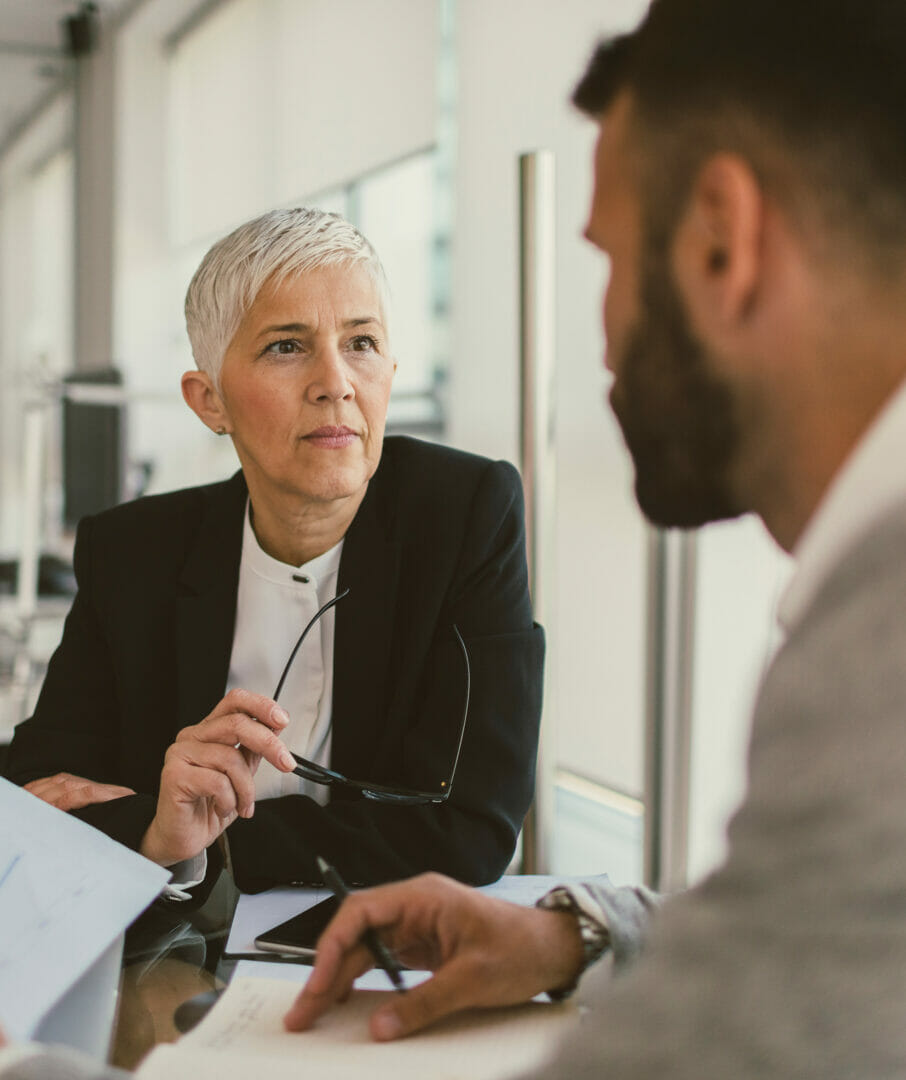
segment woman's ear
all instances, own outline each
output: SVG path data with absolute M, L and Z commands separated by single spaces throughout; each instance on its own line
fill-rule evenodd
M 185 372 L 181 380 L 182 395 L 187 404 L 206 426 L 217 434 L 225 434 L 231 432 L 231 426 L 226 408 L 218 391 L 209 375 L 197 370 Z

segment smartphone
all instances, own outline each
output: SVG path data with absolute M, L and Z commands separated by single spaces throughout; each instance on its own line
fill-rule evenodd
M 317 940 L 339 908 L 340 902 L 336 897 L 330 897 L 286 921 L 266 931 L 255 938 L 255 945 L 262 950 L 311 958 L 315 957 Z

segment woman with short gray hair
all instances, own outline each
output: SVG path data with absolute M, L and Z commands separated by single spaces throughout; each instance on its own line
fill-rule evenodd
M 472 883 L 492 882 L 506 869 L 532 793 L 541 697 L 543 635 L 532 619 L 526 572 L 522 493 L 514 467 L 405 437 L 383 437 L 395 363 L 388 336 L 386 277 L 373 247 L 348 221 L 313 209 L 274 210 L 238 228 L 209 251 L 192 280 L 186 302 L 187 326 L 198 368 L 182 376 L 183 397 L 205 425 L 233 443 L 242 469 L 224 482 L 139 500 L 81 521 L 74 558 L 79 590 L 33 716 L 18 728 L 10 751 L 9 774 L 39 797 L 79 816 L 173 871 L 170 897 L 202 899 L 224 861 L 244 890 L 321 878 L 315 859 L 322 855 L 351 882 L 376 883 L 433 868 Z

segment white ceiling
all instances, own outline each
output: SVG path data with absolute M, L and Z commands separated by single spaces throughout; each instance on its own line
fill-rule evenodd
M 68 63 L 64 48 L 63 18 L 78 11 L 80 5 L 79 0 L 0 0 L 0 151 L 19 126 L 34 110 L 66 78 Z M 100 0 L 98 7 L 103 17 L 124 6 L 127 0 Z

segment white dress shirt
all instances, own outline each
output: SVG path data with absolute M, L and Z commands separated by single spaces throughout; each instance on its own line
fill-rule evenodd
M 794 549 L 795 571 L 781 599 L 778 609 L 778 621 L 788 634 L 804 615 L 832 570 L 880 518 L 906 497 L 906 381 L 892 396 L 836 474 Z
M 319 608 L 335 596 L 343 541 L 298 568 L 273 559 L 259 545 L 246 509 L 237 600 L 235 629 L 226 690 L 239 687 L 272 697 L 287 660 L 303 629 Z M 311 630 L 293 660 L 278 701 L 291 717 L 281 737 L 290 750 L 320 765 L 330 764 L 335 608 L 329 609 Z M 285 775 L 262 759 L 255 778 L 256 800 L 291 794 L 307 794 L 323 805 L 327 800 L 327 788 L 289 773 Z

